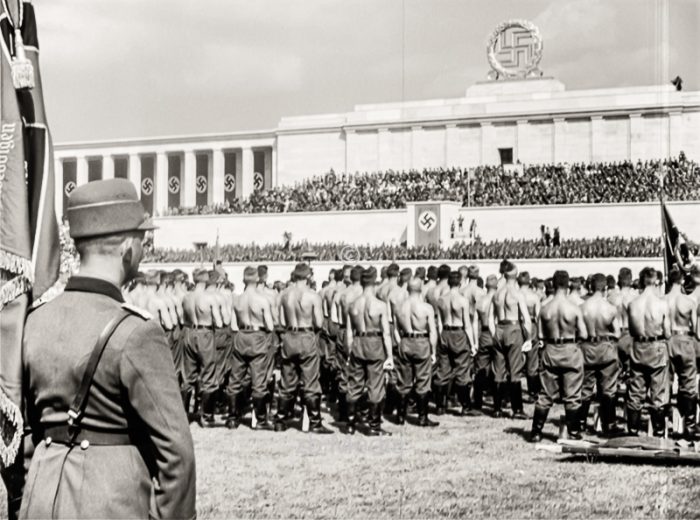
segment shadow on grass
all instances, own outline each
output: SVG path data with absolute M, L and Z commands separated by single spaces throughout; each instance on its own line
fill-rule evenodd
M 504 433 L 514 435 L 518 435 L 523 439 L 529 442 L 530 440 L 530 430 L 522 427 L 508 427 L 503 430 Z M 557 442 L 558 436 L 552 434 L 543 432 L 542 434 L 542 438 L 550 441 Z
M 617 464 L 622 464 L 630 466 L 644 466 L 669 467 L 700 466 L 700 461 L 678 458 L 660 458 L 651 454 L 647 457 L 626 456 L 590 455 L 577 454 L 575 455 L 569 455 L 555 460 L 560 463 L 594 463 Z

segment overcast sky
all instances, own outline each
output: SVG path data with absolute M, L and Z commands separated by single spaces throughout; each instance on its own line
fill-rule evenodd
M 488 35 L 499 22 L 516 18 L 530 19 L 540 28 L 544 41 L 543 73 L 561 79 L 569 89 L 660 84 L 680 74 L 686 89 L 700 90 L 700 0 L 165 0 L 34 0 L 38 21 L 47 111 L 56 142 L 267 129 L 274 128 L 283 116 L 349 111 L 355 104 L 460 97 L 471 83 L 485 79 L 488 69 L 485 48 Z

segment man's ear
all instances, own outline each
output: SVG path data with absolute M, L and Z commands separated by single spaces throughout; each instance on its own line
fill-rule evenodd
M 130 265 L 133 258 L 134 250 L 133 252 L 134 238 L 132 237 L 128 237 L 123 241 L 121 246 L 120 251 L 122 258 L 122 262 L 125 264 Z

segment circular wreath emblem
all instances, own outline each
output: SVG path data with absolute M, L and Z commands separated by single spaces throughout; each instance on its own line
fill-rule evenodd
M 492 33 L 488 41 L 487 48 L 487 57 L 491 67 L 498 77 L 525 77 L 533 74 L 539 72 L 538 66 L 542 57 L 543 43 L 541 35 L 538 28 L 532 23 L 526 20 L 508 20 L 498 25 Z M 529 52 L 525 63 L 516 68 L 506 66 L 499 61 L 497 54 L 504 49 L 499 44 L 501 36 L 509 30 L 518 28 L 524 30 L 529 34 L 531 40 L 528 44 Z

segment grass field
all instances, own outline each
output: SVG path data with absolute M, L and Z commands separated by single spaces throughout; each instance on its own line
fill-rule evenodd
M 223 428 L 203 430 L 193 424 L 192 431 L 196 448 L 198 480 L 198 509 L 200 518 L 425 518 L 448 517 L 555 518 L 700 518 L 700 467 L 593 462 L 536 451 L 524 438 L 530 422 L 478 417 L 441 416 L 441 426 L 432 429 L 384 424 L 395 435 L 387 438 L 369 438 L 359 433 L 352 437 L 338 433 L 325 436 L 307 435 L 293 428 L 283 433 L 251 431 L 246 425 L 233 432 Z M 550 422 L 544 432 L 555 436 L 559 428 Z
M 423 429 L 409 425 L 401 427 L 385 422 L 386 429 L 395 433 L 391 438 L 369 438 L 360 434 L 317 436 L 290 429 L 286 433 L 254 432 L 243 426 L 234 432 L 223 429 L 193 430 L 197 454 L 200 518 L 284 518 L 288 517 L 329 518 L 408 518 L 481 516 L 515 518 L 678 518 L 700 518 L 700 468 L 691 466 L 666 467 L 661 465 L 593 462 L 536 451 L 524 438 L 530 422 L 478 417 L 441 416 L 441 426 L 433 429 Z M 545 431 L 554 437 L 559 429 L 550 422 Z

